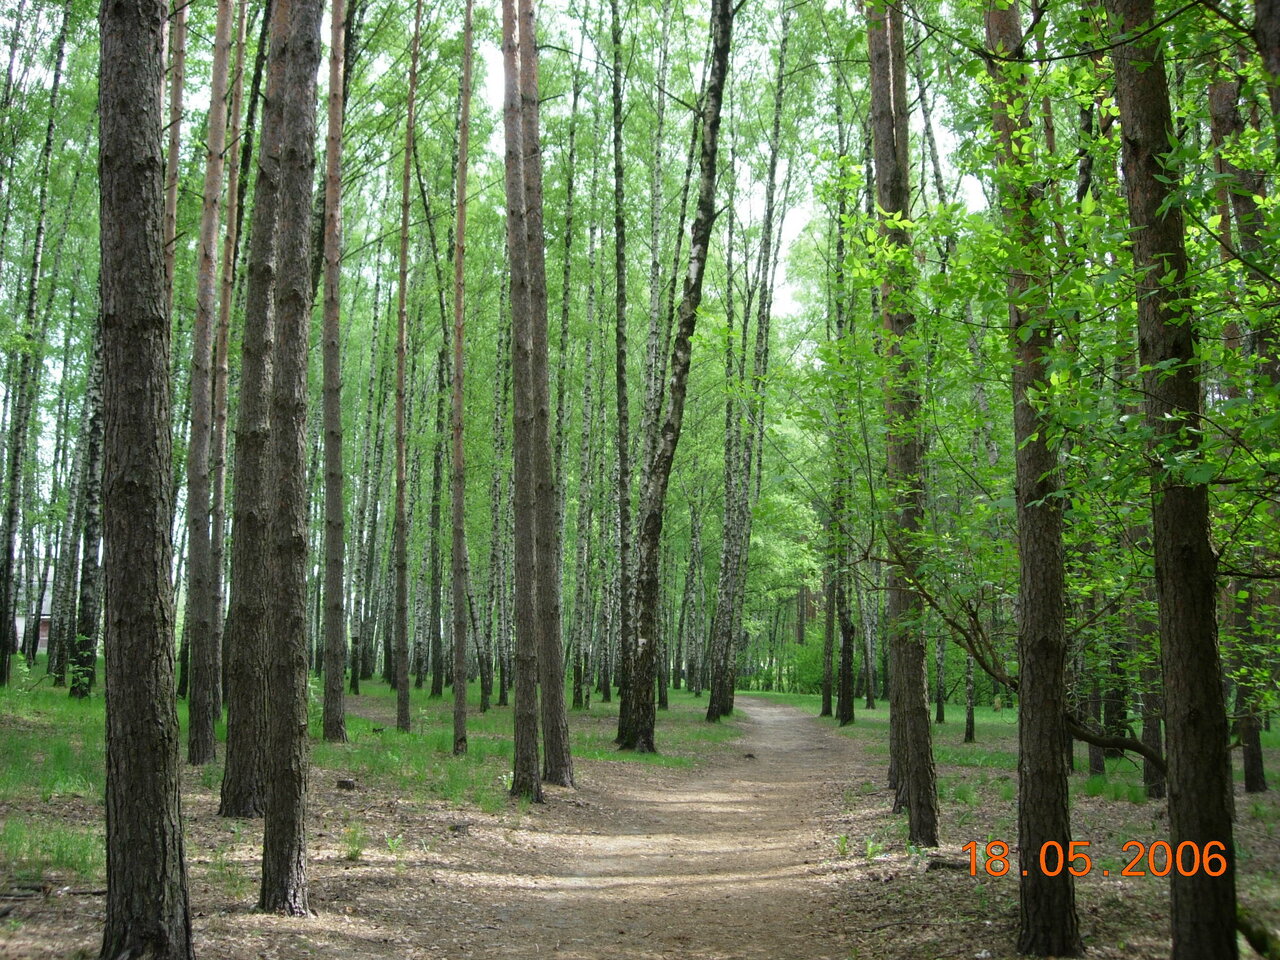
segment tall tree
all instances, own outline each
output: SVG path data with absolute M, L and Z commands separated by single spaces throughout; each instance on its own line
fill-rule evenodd
M 614 193 L 615 341 L 615 369 L 617 472 L 617 502 L 619 531 L 617 619 L 619 635 L 619 651 L 617 675 L 620 697 L 617 741 L 621 744 L 635 739 L 631 728 L 632 689 L 631 674 L 634 642 L 632 616 L 631 477 L 627 359 L 626 219 L 623 134 L 624 124 L 623 77 L 623 39 L 618 0 L 610 0 L 611 17 L 612 67 L 611 73 Z
M 217 250 L 220 203 L 227 131 L 227 95 L 233 10 L 231 0 L 217 0 L 212 73 L 206 139 L 207 152 L 197 258 L 196 314 L 193 328 L 190 384 L 191 416 L 187 465 L 187 496 L 188 572 L 185 622 L 191 654 L 191 674 L 189 692 L 188 762 L 198 766 L 216 758 L 215 720 L 221 715 L 222 666 L 218 632 L 214 626 L 217 598 L 212 566 L 211 517 L 211 443 L 213 408 L 213 340 L 218 307 Z
M 345 519 L 341 396 L 342 392 L 340 312 L 342 236 L 342 153 L 344 116 L 346 0 L 334 0 L 331 7 L 325 185 L 323 321 L 323 373 L 325 553 L 323 604 L 324 682 L 323 728 L 326 741 L 345 742 L 344 669 L 346 658 L 344 594 Z
M 306 826 L 308 755 L 307 726 L 307 486 L 306 479 L 307 372 L 311 306 L 315 287 L 311 279 L 311 216 L 315 158 L 316 80 L 320 59 L 321 0 L 293 0 L 284 36 L 273 37 L 271 57 L 285 56 L 279 198 L 279 273 L 276 285 L 276 316 L 269 447 L 274 508 L 270 528 L 272 600 L 268 611 L 271 636 L 267 671 L 273 695 L 268 702 L 268 736 L 272 768 L 265 810 L 262 877 L 259 907 L 265 911 L 307 917 Z
M 38 395 L 40 374 L 43 369 L 40 354 L 44 344 L 48 312 L 37 318 L 37 302 L 42 274 L 44 245 L 47 226 L 47 205 L 50 165 L 53 148 L 62 73 L 73 6 L 68 0 L 64 7 L 57 41 L 53 75 L 50 89 L 48 115 L 37 171 L 37 214 L 31 253 L 22 326 L 19 338 L 18 383 L 9 423 L 4 479 L 4 510 L 0 517 L 0 685 L 9 682 L 10 657 L 16 646 L 17 583 L 20 579 L 15 573 L 15 545 L 22 494 L 22 475 L 31 420 Z
M 220 682 L 225 699 L 229 669 L 223 646 L 226 591 L 225 571 L 227 518 L 226 511 L 230 367 L 230 337 L 232 302 L 236 294 L 237 260 L 241 214 L 239 183 L 243 159 L 247 156 L 245 142 L 241 135 L 243 104 L 243 72 L 246 44 L 248 3 L 240 0 L 237 4 L 236 51 L 232 77 L 227 138 L 228 148 L 226 213 L 220 279 L 219 312 L 214 342 L 213 416 L 210 443 L 211 498 L 210 551 L 213 586 L 213 628 L 218 649 L 222 653 Z
M 455 190 L 456 218 L 454 242 L 452 369 L 451 452 L 452 588 L 453 608 L 454 663 L 453 751 L 456 756 L 467 751 L 466 718 L 467 691 L 466 644 L 469 606 L 467 588 L 469 578 L 465 532 L 465 473 L 463 438 L 464 310 L 468 152 L 469 148 L 472 63 L 473 1 L 465 0 L 457 177 Z
M 1029 85 L 1024 69 L 1008 77 L 1004 57 L 1021 55 L 1024 43 L 1019 3 L 993 4 L 985 9 L 985 29 L 993 87 L 992 112 L 998 162 L 996 176 L 1008 248 L 1009 342 L 1014 353 L 1013 384 L 1015 466 L 1019 553 L 1018 653 L 1019 669 L 1019 848 L 1021 855 L 1019 952 L 1045 956 L 1077 956 L 1082 952 L 1071 871 L 1043 872 L 1039 852 L 1051 842 L 1069 851 L 1071 834 L 1067 775 L 1061 747 L 1066 740 L 1066 697 L 1065 574 L 1057 458 L 1049 439 L 1052 426 L 1046 411 L 1032 397 L 1048 384 L 1048 366 L 1055 333 L 1039 291 L 1046 288 L 1036 206 L 1038 198 L 1030 162 L 1033 155 L 1028 105 Z
M 393 685 L 397 691 L 397 728 L 405 733 L 410 730 L 408 667 L 408 582 L 406 494 L 407 490 L 405 397 L 406 381 L 409 217 L 411 175 L 415 146 L 415 118 L 422 9 L 422 0 L 416 0 L 410 55 L 410 66 L 400 205 L 399 267 L 397 306 L 395 421 L 395 498 L 393 522 L 394 613 L 393 648 L 387 652 L 394 655 Z
M 528 285 L 530 368 L 533 409 L 533 458 L 536 511 L 535 524 L 538 669 L 543 740 L 543 779 L 558 786 L 573 786 L 573 773 L 566 708 L 562 636 L 562 583 L 563 549 L 559 516 L 559 500 L 550 431 L 548 300 L 546 281 L 538 59 L 533 0 L 519 0 L 521 128 L 525 190 L 525 223 Z
M 268 458 L 271 429 L 271 401 L 274 364 L 276 264 L 283 132 L 282 116 L 287 62 L 283 55 L 268 56 L 265 104 L 248 255 L 245 313 L 241 351 L 241 374 L 235 438 L 233 520 L 229 605 L 224 635 L 229 660 L 227 750 L 219 807 L 221 817 L 255 817 L 263 814 L 266 790 L 267 622 L 269 597 L 275 586 L 271 578 L 269 559 L 272 477 Z M 271 35 L 282 38 L 287 29 L 293 0 L 272 0 Z
M 640 500 L 636 572 L 637 620 L 635 670 L 632 680 L 634 711 L 631 736 L 621 745 L 643 752 L 654 752 L 654 683 L 658 650 L 659 608 L 659 567 L 666 492 L 682 427 L 692 353 L 692 345 L 712 231 L 716 217 L 717 153 L 722 101 L 728 72 L 734 9 L 729 0 L 714 0 L 711 13 L 711 51 L 710 70 L 702 101 L 699 182 L 695 216 L 691 228 L 690 251 L 672 347 L 670 384 L 659 439 L 646 473 L 648 481 Z
M 107 892 L 101 960 L 129 957 L 193 960 L 180 802 L 179 733 L 174 697 L 174 615 L 172 599 L 170 521 L 171 477 L 169 355 L 170 330 L 164 275 L 161 88 L 163 4 L 160 0 L 114 0 L 101 4 L 99 85 L 100 273 L 104 375 L 104 501 L 106 605 L 106 814 Z
M 1173 191 L 1181 176 L 1173 160 L 1173 127 L 1163 53 L 1152 0 L 1108 0 L 1108 11 L 1119 39 L 1112 53 L 1123 140 L 1123 161 L 1135 267 L 1139 349 L 1147 424 L 1153 436 L 1152 525 L 1167 733 L 1170 845 L 1222 843 L 1226 867 L 1218 877 L 1203 871 L 1170 871 L 1173 960 L 1214 960 L 1237 957 L 1232 782 L 1217 636 L 1216 555 L 1211 539 L 1207 485 L 1193 476 L 1204 455 L 1199 446 L 1201 407 L 1196 318 L 1192 316 L 1183 217 Z
M 919 419 L 921 403 L 913 352 L 906 341 L 914 336 L 915 317 L 910 306 L 910 274 L 900 255 L 891 258 L 881 296 L 884 348 L 890 364 L 885 384 L 887 431 L 887 476 L 895 517 L 887 533 L 895 562 L 889 570 L 887 624 L 891 661 L 891 778 L 896 774 L 895 811 L 909 810 L 909 840 L 921 846 L 937 846 L 937 799 L 927 700 L 923 631 L 919 629 L 920 601 L 914 586 L 919 548 L 912 542 L 921 525 L 923 510 L 922 450 Z M 876 4 L 868 8 L 872 140 L 874 145 L 877 204 L 882 212 L 881 233 L 892 251 L 909 251 L 911 240 L 902 221 L 910 219 L 909 124 L 902 11 L 898 6 Z
M 539 633 L 537 599 L 537 558 L 536 487 L 533 363 L 533 313 L 528 243 L 527 211 L 532 202 L 526 177 L 523 98 L 526 46 L 533 47 L 533 39 L 527 35 L 523 16 L 517 17 L 516 0 L 502 0 L 504 78 L 505 182 L 506 192 L 506 235 L 510 269 L 510 296 L 512 316 L 512 353 L 514 408 L 514 482 L 513 486 L 515 579 L 514 734 L 512 794 L 540 803 L 542 799 L 537 742 Z

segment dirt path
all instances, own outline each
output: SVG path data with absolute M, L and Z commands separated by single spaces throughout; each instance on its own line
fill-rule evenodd
M 597 763 L 583 777 L 567 818 L 552 810 L 545 828 L 528 835 L 531 873 L 510 878 L 519 889 L 493 890 L 501 898 L 465 953 L 474 958 L 556 957 L 645 959 L 675 957 L 703 960 L 826 960 L 849 956 L 831 922 L 833 874 L 821 861 L 833 853 L 833 839 L 821 826 L 841 794 L 837 783 L 856 762 L 852 745 L 792 708 L 739 696 L 736 706 L 745 718 L 745 734 L 730 759 L 713 762 L 693 772 Z M 560 793 L 551 803 L 560 807 L 566 795 Z
M 693 769 L 601 761 L 579 763 L 577 789 L 550 789 L 544 806 L 489 815 L 408 801 L 384 790 L 337 791 L 333 772 L 312 771 L 309 875 L 313 916 L 303 921 L 255 913 L 262 821 L 228 821 L 216 816 L 216 789 L 195 786 L 196 771 L 185 770 L 184 810 L 196 951 L 201 960 L 489 960 L 552 957 L 574 960 L 843 960 L 851 955 L 841 936 L 839 884 L 848 863 L 835 857 L 834 837 L 850 827 L 839 801 L 852 778 L 875 776 L 859 759 L 857 745 L 795 709 L 739 695 L 736 707 L 745 734 Z M 0 929 L 0 960 L 96 956 L 102 925 L 102 892 L 64 889 L 20 901 Z M 357 826 L 363 841 L 353 859 L 348 835 Z

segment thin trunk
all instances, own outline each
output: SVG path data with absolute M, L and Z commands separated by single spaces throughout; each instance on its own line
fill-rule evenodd
M 210 98 L 206 136 L 206 164 L 197 256 L 196 310 L 193 331 L 190 381 L 191 411 L 187 468 L 188 583 L 185 622 L 188 626 L 192 668 L 189 693 L 188 762 L 196 766 L 211 762 L 216 758 L 215 720 L 221 715 L 222 668 L 218 634 L 213 624 L 217 614 L 211 538 L 211 444 L 213 405 L 213 341 L 218 307 L 217 246 L 227 126 L 227 95 L 233 9 L 231 0 L 217 0 Z
M 71 696 L 81 698 L 88 696 L 94 684 L 98 630 L 101 607 L 102 574 L 98 561 L 102 532 L 103 369 L 99 338 L 95 336 L 92 351 L 93 357 L 86 393 L 86 418 L 81 435 L 85 450 L 81 515 L 82 527 L 83 558 L 80 566 L 79 593 L 70 660 L 72 669 L 69 690 Z
M 235 295 L 236 260 L 240 223 L 240 200 L 238 185 L 244 152 L 241 136 L 241 115 L 243 104 L 243 69 L 245 54 L 248 3 L 238 0 L 236 59 L 232 74 L 231 98 L 227 139 L 230 145 L 227 175 L 227 208 L 221 268 L 219 315 L 214 345 L 213 422 L 210 444 L 210 463 L 212 482 L 210 551 L 213 582 L 213 630 L 217 647 L 222 653 L 220 682 L 223 698 L 228 686 L 229 665 L 224 646 L 226 586 L 225 570 L 226 528 L 226 466 L 229 406 L 229 357 L 232 300 Z
M 432 498 L 429 518 L 430 610 L 429 647 L 432 676 L 430 698 L 442 698 L 445 679 L 442 630 L 442 564 L 440 546 L 441 505 L 443 476 L 444 438 L 444 398 L 445 354 L 442 347 L 437 361 L 435 426 L 433 447 Z
M 966 713 L 964 737 L 963 742 L 968 743 L 975 742 L 975 716 L 974 712 L 975 700 L 974 671 L 974 659 L 972 655 L 966 655 L 965 679 Z
M 835 623 L 835 586 L 834 563 L 827 570 L 827 583 L 824 592 L 825 619 L 824 623 L 823 668 L 820 691 L 821 695 L 820 717 L 833 716 L 833 674 Z
M 997 182 L 1013 263 L 1007 282 L 1010 345 L 1014 353 L 1013 384 L 1016 485 L 1020 577 L 1018 615 L 1019 697 L 1019 847 L 1021 855 L 1019 952 L 1038 955 L 1077 956 L 1083 951 L 1076 912 L 1074 878 L 1068 870 L 1045 874 L 1040 850 L 1050 842 L 1069 850 L 1071 833 L 1068 786 L 1061 746 L 1065 741 L 1066 684 L 1065 585 L 1061 500 L 1058 493 L 1057 454 L 1050 445 L 1050 416 L 1033 405 L 1032 394 L 1045 388 L 1054 336 L 1053 322 L 1042 301 L 1028 291 L 1043 289 L 1044 256 L 1039 247 L 1042 230 L 1033 212 L 1037 197 L 1025 174 L 1031 143 L 1027 84 L 1022 73 L 1012 81 L 992 59 L 993 91 L 992 114 L 997 140 Z M 987 46 L 992 50 L 1019 51 L 1023 44 L 1020 8 L 1016 3 L 1004 8 L 990 7 L 985 12 Z
M 473 2 L 467 0 L 464 14 L 462 83 L 455 199 L 457 212 L 454 242 L 453 325 L 453 370 L 451 432 L 452 595 L 453 599 L 454 667 L 453 752 L 458 756 L 467 752 L 466 711 L 467 693 L 466 670 L 466 642 L 470 604 L 465 531 L 465 476 L 463 438 L 464 317 L 465 298 L 464 274 L 467 200 L 467 181 L 472 71 L 472 34 Z
M 172 315 L 174 292 L 174 275 L 176 248 L 178 193 L 181 163 L 181 131 L 184 98 L 188 3 L 184 0 L 174 0 L 168 31 L 168 40 L 170 60 L 169 77 L 168 147 L 165 157 L 165 191 L 163 231 L 167 311 Z
M 632 677 L 633 705 L 632 730 L 621 746 L 643 752 L 654 752 L 654 681 L 658 648 L 659 566 L 665 500 L 670 473 L 682 427 L 694 333 L 712 230 L 717 213 L 715 205 L 718 137 L 723 95 L 728 72 L 733 13 L 729 0 L 714 0 L 711 13 L 712 58 L 709 78 L 703 97 L 700 173 L 696 212 L 691 228 L 690 253 L 672 349 L 669 394 L 659 441 L 646 472 L 649 481 L 642 494 L 639 516 L 636 573 L 637 620 L 634 673 Z
M 345 78 L 346 0 L 333 0 L 331 8 L 325 186 L 323 321 L 324 514 L 324 566 L 323 611 L 324 679 L 323 724 L 325 741 L 345 743 L 344 668 L 346 660 L 344 590 L 345 517 L 342 448 L 340 295 L 342 240 L 342 204 L 341 177 Z
M 32 417 L 38 397 L 40 375 L 43 369 L 40 354 L 43 349 L 49 315 L 47 311 L 37 319 L 38 296 L 42 273 L 51 160 L 65 52 L 71 21 L 71 2 L 64 6 L 56 47 L 55 62 L 49 97 L 48 116 L 37 169 L 37 212 L 21 331 L 17 339 L 19 377 L 8 428 L 9 433 L 4 481 L 5 511 L 0 519 L 0 684 L 9 684 L 10 656 L 16 648 L 17 583 L 21 578 L 14 575 L 15 549 L 21 493 L 21 481 Z
M 393 626 L 394 667 L 391 682 L 397 693 L 397 729 L 407 733 L 410 729 L 408 666 L 408 583 L 406 489 L 406 424 L 405 413 L 410 179 L 414 154 L 415 118 L 423 0 L 416 0 L 410 55 L 410 66 L 400 205 L 399 268 L 397 315 L 395 411 L 395 492 L 393 526 L 394 609 Z M 392 651 L 389 647 L 388 662 L 392 661 Z
M 635 740 L 631 717 L 633 688 L 631 674 L 633 663 L 631 537 L 631 478 L 628 389 L 627 384 L 627 347 L 626 230 L 623 132 L 623 70 L 622 27 L 618 0 L 610 0 L 612 53 L 612 122 L 613 138 L 615 277 L 615 371 L 617 470 L 617 500 L 619 531 L 617 621 L 619 636 L 618 682 L 620 698 L 617 742 L 621 745 Z

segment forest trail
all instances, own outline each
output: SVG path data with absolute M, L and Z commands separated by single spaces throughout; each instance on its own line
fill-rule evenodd
M 315 870 L 312 895 L 318 922 L 304 941 L 313 957 L 399 957 L 417 960 L 507 960 L 551 957 L 569 960 L 843 960 L 850 955 L 836 920 L 839 872 L 832 859 L 842 791 L 863 765 L 855 744 L 792 707 L 739 695 L 735 707 L 744 735 L 693 769 L 598 761 L 578 763 L 576 789 L 548 788 L 546 804 L 519 817 L 517 822 L 460 814 L 456 823 L 422 825 L 444 838 L 424 855 L 412 849 L 394 869 Z M 272 951 L 244 953 L 243 943 L 225 957 L 300 955 L 277 943 Z M 253 917 L 266 947 L 273 918 Z M 403 809 L 394 822 L 404 826 Z
M 285 918 L 255 912 L 262 821 L 231 821 L 216 816 L 217 793 L 196 768 L 184 768 L 184 810 L 196 955 L 202 960 L 532 960 L 847 960 L 848 859 L 837 857 L 835 837 L 858 829 L 841 803 L 851 784 L 882 780 L 882 765 L 861 756 L 858 744 L 796 708 L 738 695 L 735 715 L 743 736 L 709 748 L 709 757 L 690 768 L 601 760 L 577 761 L 578 788 L 547 788 L 547 803 L 522 809 L 510 804 L 494 814 L 415 800 L 383 785 L 363 784 L 354 792 L 336 789 L 336 771 L 313 768 L 309 820 L 310 919 Z M 0 929 L 0 960 L 46 960 L 97 955 L 103 920 L 101 891 L 66 889 L 19 901 L 18 923 Z M 68 814 L 89 824 L 101 817 L 100 808 L 84 798 Z M 579 720 L 611 727 L 612 717 L 582 714 Z M 351 707 L 387 710 L 386 701 L 364 701 Z
M 730 754 L 691 771 L 593 763 L 575 792 L 556 792 L 552 805 L 573 804 L 574 814 L 530 835 L 533 873 L 512 877 L 492 911 L 492 926 L 484 925 L 461 955 L 474 958 L 561 957 L 570 960 L 593 958 L 732 960 L 825 960 L 849 956 L 832 920 L 834 875 L 822 862 L 834 854 L 833 837 L 822 830 L 822 819 L 834 813 L 842 782 L 857 763 L 854 745 L 793 708 L 739 695 L 735 708 L 744 721 L 744 735 Z

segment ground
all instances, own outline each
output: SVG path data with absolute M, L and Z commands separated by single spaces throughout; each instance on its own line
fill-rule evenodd
M 912 851 L 903 841 L 903 818 L 890 816 L 884 781 L 883 731 L 860 712 L 861 731 L 850 737 L 785 702 L 738 695 L 739 739 L 705 748 L 710 755 L 690 768 L 579 759 L 576 789 L 550 788 L 543 805 L 502 804 L 491 814 L 472 806 L 406 800 L 393 789 L 360 781 L 354 793 L 336 787 L 343 770 L 316 766 L 312 790 L 311 919 L 272 918 L 253 912 L 260 824 L 217 819 L 215 790 L 188 769 L 184 796 L 197 956 L 203 960 L 312 957 L 480 960 L 549 957 L 578 960 L 916 960 L 1013 957 L 1018 887 L 1015 877 L 970 876 L 965 842 L 1015 837 L 1010 774 L 997 768 L 953 763 L 949 745 L 939 749 L 944 845 L 940 851 Z M 1124 839 L 1155 840 L 1168 835 L 1163 805 L 1078 794 L 1074 803 L 1076 838 L 1091 840 L 1095 871 L 1077 882 L 1080 918 L 1090 957 L 1151 958 L 1167 956 L 1167 885 L 1156 877 L 1118 878 Z M 96 957 L 103 899 L 98 890 L 46 880 L 41 886 L 13 884 L 0 934 L 0 958 Z M 1275 842 L 1276 802 L 1242 800 L 1243 897 L 1260 897 L 1274 928 L 1280 843 Z M 958 741 L 959 725 L 953 722 L 938 737 Z M 574 724 L 599 723 L 607 718 L 575 715 Z

